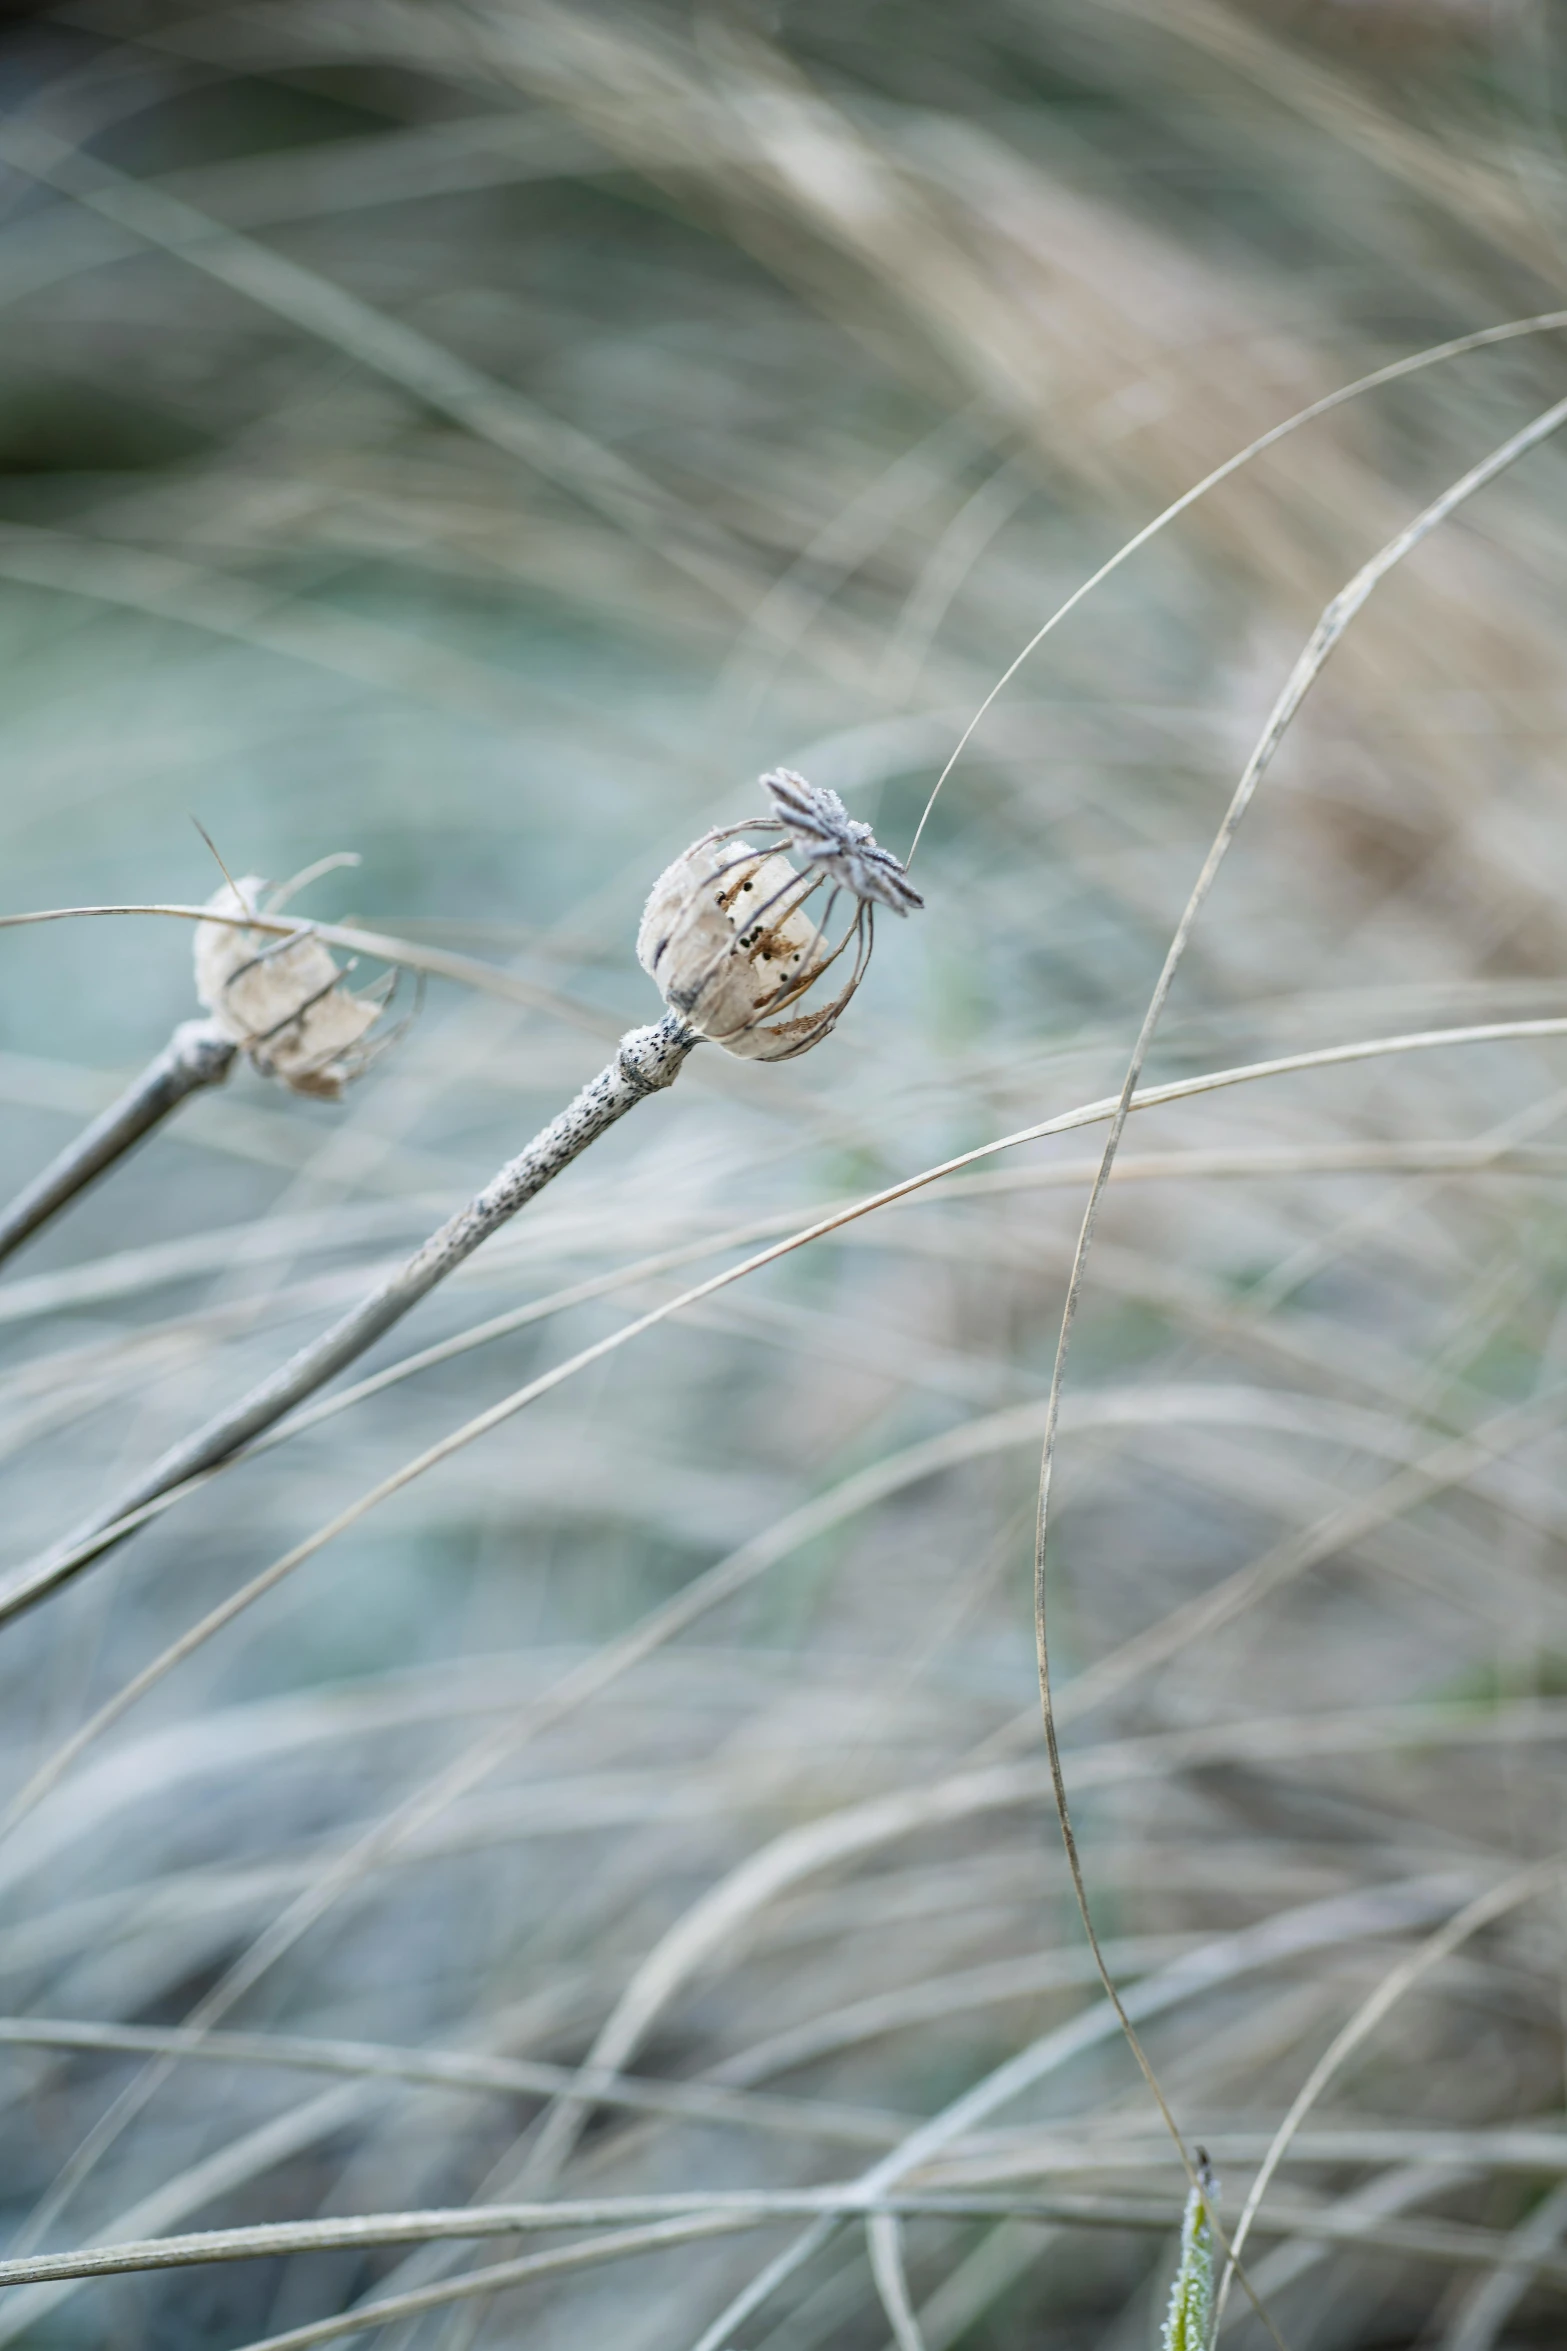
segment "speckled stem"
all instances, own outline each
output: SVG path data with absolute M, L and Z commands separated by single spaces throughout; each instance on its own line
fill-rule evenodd
M 485 1187 L 359 1304 L 240 1400 L 162 1456 L 143 1477 L 52 1552 L 29 1565 L 0 1595 L 0 1623 L 23 1611 L 126 1537 L 107 1534 L 100 1548 L 83 1555 L 83 1546 L 130 1513 L 204 1470 L 215 1466 L 271 1426 L 351 1364 L 584 1150 L 642 1098 L 671 1084 L 698 1039 L 679 1016 L 670 1012 L 659 1023 L 626 1033 L 609 1065 Z
M 169 1043 L 126 1092 L 94 1121 L 0 1214 L 0 1263 L 150 1132 L 191 1093 L 225 1080 L 238 1048 L 209 1020 L 190 1020 L 176 1029 Z

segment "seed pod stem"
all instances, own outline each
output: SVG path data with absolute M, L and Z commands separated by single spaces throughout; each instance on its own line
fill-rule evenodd
M 122 1094 L 0 1213 L 0 1262 L 5 1259 L 116 1163 L 193 1092 L 224 1082 L 238 1048 L 211 1020 L 190 1020 L 177 1027 L 167 1046 Z
M 627 1032 L 608 1066 L 466 1205 L 348 1313 L 237 1402 L 162 1456 L 139 1480 L 54 1550 L 28 1565 L 0 1595 L 1 1624 L 58 1588 L 127 1535 L 107 1535 L 99 1549 L 89 1549 L 94 1536 L 192 1476 L 215 1466 L 267 1429 L 351 1364 L 637 1102 L 672 1083 L 698 1038 L 680 1016 L 670 1011 L 656 1024 Z

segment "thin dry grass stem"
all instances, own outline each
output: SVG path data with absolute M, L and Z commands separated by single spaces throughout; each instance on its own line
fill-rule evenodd
M 309 2347 L 461 2304 L 471 2298 L 486 2298 L 530 2280 L 731 2234 L 759 2225 L 754 2219 L 718 2214 L 698 2215 L 605 2234 L 581 2243 L 486 2266 L 482 2269 L 360 2303 L 338 2317 L 309 2323 L 241 2346 L 241 2351 L 309 2351 Z
M 681 2219 L 754 2228 L 775 2220 L 820 2212 L 858 2216 L 881 2209 L 973 2216 L 1041 2209 L 1040 2199 L 1022 2195 L 924 2193 L 914 2190 L 869 2194 L 853 2181 L 797 2190 L 698 2189 L 682 2193 L 512 2202 L 257 2225 L 13 2257 L 0 2261 L 0 2287 L 39 2285 L 297 2253 L 452 2241 L 471 2242 L 494 2236 L 604 2227 L 627 2221 Z M 1161 2223 L 1172 2207 L 1166 2202 L 1158 2208 Z
M 707 1570 L 589 1660 L 528 1710 L 527 1721 L 508 1734 L 519 1742 L 559 1720 L 708 1613 L 739 1594 L 782 1558 L 859 1512 L 911 1484 L 992 1449 L 1037 1435 L 1038 1406 L 960 1429 L 873 1465 L 808 1503 Z M 9 1806 L 0 1825 L 1 1836 L 22 1820 L 88 1747 L 168 1674 L 318 1549 L 313 1537 L 309 1550 L 297 1547 L 233 1594 L 161 1652 L 40 1766 Z
M 513 2234 L 602 2229 L 640 2221 L 646 2229 L 754 2229 L 792 2217 L 822 2212 L 837 2221 L 874 2215 L 976 2218 L 1022 2215 L 1164 2230 L 1181 2210 L 1169 2197 L 1031 2196 L 867 2188 L 858 2180 L 795 2190 L 697 2189 L 682 2193 L 532 2201 L 383 2213 L 205 2231 L 77 2248 L 0 2261 L 0 2287 L 138 2274 L 311 2252 L 484 2239 Z M 1488 2266 L 1510 2243 L 1499 2231 L 1469 2227 L 1446 2232 L 1425 2228 L 1377 2231 L 1369 2240 L 1462 2267 Z M 1327 2242 L 1364 2242 L 1367 2237 L 1325 2207 L 1281 2206 L 1266 2226 L 1272 2235 L 1320 2232 Z M 1508 2265 L 1535 2266 L 1556 2281 L 1567 2276 L 1567 2257 L 1538 2262 L 1532 2253 Z M 364 2312 L 344 2314 L 339 2330 L 368 2322 Z M 581 2251 L 594 2258 L 591 2241 Z
M 707 2078 L 732 2086 L 750 2086 L 807 2065 L 822 2057 L 890 2032 L 995 2003 L 1088 1983 L 1093 1975 L 1088 1953 L 1051 1952 L 1023 1959 L 994 1962 L 948 1976 L 925 1977 L 912 1987 L 882 1993 L 812 2017 L 808 2022 L 781 2031 L 723 2061 Z M 1117 1963 L 1130 1973 L 1140 1973 L 1184 1955 L 1201 1938 L 1158 1936 L 1116 1939 Z
M 1413 1985 L 1490 1922 L 1562 1883 L 1567 1874 L 1567 1860 L 1559 1854 L 1529 1866 L 1476 1897 L 1388 1973 L 1340 2031 L 1314 2067 L 1289 2108 L 1249 2188 L 1230 2241 L 1215 2303 L 1214 2332 L 1222 2328 L 1229 2289 L 1242 2249 L 1270 2183 L 1293 2136 L 1341 2067 Z
M 530 1009 L 544 1011 L 602 1038 L 621 1035 L 620 1025 L 605 1016 L 507 970 L 457 951 L 425 946 L 357 926 L 308 921 L 267 910 L 245 916 L 209 906 L 158 902 L 69 906 L 0 914 L 0 931 L 65 920 L 126 916 L 157 916 L 200 924 L 223 923 L 284 938 L 305 937 L 423 975 L 442 978 Z
M 1034 1801 L 1042 1786 L 1037 1766 L 1030 1764 L 959 1776 L 947 1784 L 869 1803 L 787 1834 L 747 1863 L 691 1913 L 642 1966 L 599 2037 L 568 2099 L 554 2109 L 537 2142 L 529 2173 L 552 2170 L 580 2126 L 582 2094 L 605 2068 L 618 2069 L 679 1985 L 737 1925 L 788 1886 L 853 1853 L 873 1850 L 940 1822 Z M 517 1738 L 508 1725 L 471 1749 L 355 1844 L 303 1892 L 192 2011 L 182 2032 L 180 2055 L 242 1997 L 359 1876 L 389 1855 L 505 1757 Z M 1432 1902 L 1448 1907 L 1454 1880 L 1448 1877 L 1382 1894 L 1314 1905 L 1286 1920 L 1205 1947 L 1138 1986 L 1131 2004 L 1151 2014 L 1295 1950 L 1340 1940 L 1349 1925 L 1363 1932 L 1421 1917 Z M 1117 2015 L 1107 2005 L 1046 2040 L 903 2144 L 895 2158 L 860 2184 L 874 2195 L 1030 2082 L 1117 2030 Z M 24 2234 L 35 2240 L 169 2074 L 177 2058 L 173 2053 L 135 2079 L 100 2118 Z
M 1084 1971 L 1061 1964 L 1073 1954 L 1048 1954 L 1036 1962 L 1003 1962 L 871 2000 L 747 2051 L 698 2083 L 608 2073 L 593 2084 L 593 2097 L 606 2108 L 871 2147 L 899 2143 L 914 2119 L 822 2100 L 759 2093 L 749 2085 L 875 2035 L 1001 2000 L 1023 1998 L 1086 1980 Z M 0 2043 L 17 2048 L 188 2055 L 211 2063 L 334 2073 L 493 2097 L 553 2095 L 582 2086 L 580 2070 L 542 2060 L 324 2039 L 283 2033 L 212 2032 L 198 2039 L 176 2028 L 101 2023 L 87 2019 L 0 2018 Z M 1352 2129 L 1297 2130 L 1277 2160 L 1331 2166 L 1347 2161 L 1418 2162 L 1427 2170 L 1485 2169 L 1547 2174 L 1567 2170 L 1567 2137 L 1558 2129 L 1396 2129 L 1359 2125 Z M 947 2163 L 930 2168 L 932 2187 L 955 2188 L 1052 2173 L 1145 2168 L 1159 2162 L 1166 2140 L 1117 2128 L 1095 2144 L 1071 2134 L 1024 2133 L 1015 2147 L 966 2154 L 960 2145 Z M 1196 1947 L 1200 1937 L 1136 1937 L 1116 1946 L 1117 1964 L 1153 1968 Z M 1266 2132 L 1223 2130 L 1210 2134 L 1218 2161 L 1261 2160 L 1274 2142 Z M 1439 1724 L 1395 1726 L 1411 1745 L 1440 1734 Z
M 1381 549 L 1330 602 L 1284 686 L 1243 774 L 1180 918 L 1135 1044 L 1081 1227 L 1067 1288 L 1052 1378 L 1041 1469 L 1035 1553 L 1035 1621 L 1042 1715 L 1054 1791 L 1073 1888 L 1090 1948 L 1100 1955 L 1069 1810 L 1052 1700 L 1048 1637 L 1047 1580 L 1050 1493 L 1062 1389 L 1075 1317 L 1103 1194 L 1147 1056 L 1193 929 L 1233 838 L 1285 733 L 1334 649 L 1382 579 L 1462 504 L 1567 423 L 1566 400 L 1553 404 L 1456 481 Z M 1193 2192 L 1199 2187 L 1198 2171 L 1107 1967 L 1099 1969 L 1107 1996 L 1121 2017 L 1128 2044 L 1166 2123 Z M 1216 2215 L 1212 2230 L 1226 2257 L 1226 2275 L 1237 2274 L 1271 2335 L 1280 2341 L 1272 2320 L 1255 2299 Z
M 486 1779 L 535 1732 L 535 1720 L 507 1722 L 467 1748 L 429 1782 L 358 1838 L 306 1887 L 192 2008 L 182 2026 L 187 2039 L 198 2037 L 232 2010 L 334 1905 L 341 1896 L 398 1851 L 459 1798 Z M 873 1807 L 835 1828 L 852 1852 L 954 1811 L 959 1818 L 1037 1791 L 1037 1777 L 1029 1767 L 1010 1766 L 954 1787 L 895 1801 L 890 1811 Z M 99 2118 L 19 2235 L 18 2242 L 34 2244 L 174 2070 L 182 2051 L 160 2058 L 131 2081 Z M 612 2054 L 619 2009 L 586 2062 L 596 2072 L 622 2070 Z M 553 2110 L 556 2139 L 575 2132 L 577 2109 L 573 2097 Z M 785 1856 L 783 1871 L 811 1869 L 826 1839 L 820 1834 L 805 1839 L 806 1862 Z M 541 2136 L 541 2148 L 553 2144 L 548 2121 Z M 0 2343 L 8 2338 L 0 2317 Z
M 1360 1238 L 1418 1207 L 1437 1188 L 1434 1180 L 1424 1185 L 1400 1187 L 1328 1234 L 1301 1246 L 1249 1291 L 1242 1311 L 1247 1320 L 1262 1320 L 1330 1260 L 1349 1237 Z M 1567 1109 L 1567 1089 L 1558 1088 L 1507 1119 L 1498 1122 L 1475 1140 L 1478 1146 L 1503 1153 L 1514 1144 L 1524 1144 L 1557 1123 Z
M 1504 1144 L 1484 1136 L 1384 1142 L 1173 1150 L 1117 1156 L 1111 1184 L 1287 1180 L 1304 1177 L 1368 1174 L 1450 1177 L 1490 1175 L 1550 1179 L 1567 1170 L 1567 1146 Z M 289 1419 L 287 1432 L 305 1428 L 407 1377 L 573 1306 L 797 1226 L 801 1210 L 793 1206 L 718 1229 L 573 1283 L 425 1349 Z M 12 1285 L 0 1296 L 0 1323 L 11 1325 L 127 1297 L 226 1266 L 233 1260 L 234 1238 L 222 1229 L 175 1243 L 156 1243 Z M 948 1181 L 938 1197 L 943 1202 L 1072 1188 L 1091 1178 L 1100 1163 L 1097 1156 Z M 252 1266 L 336 1246 L 343 1239 L 378 1239 L 389 1217 L 372 1209 L 354 1230 L 280 1223 L 275 1236 L 263 1225 L 246 1231 L 245 1263 Z M 855 1203 L 847 1196 L 815 1203 L 816 1217 Z M 195 1317 L 159 1326 L 165 1332 L 193 1328 Z
M 880 2222 L 866 2229 L 872 2275 L 898 2351 L 927 2351 L 909 2288 L 903 2253 L 903 2230 L 899 2218 L 885 2215 Z
M 1111 1185 L 1214 1180 L 1261 1180 L 1363 1173 L 1452 1177 L 1490 1175 L 1545 1179 L 1567 1172 L 1567 1148 L 1506 1146 L 1481 1138 L 1475 1140 L 1156 1153 L 1117 1157 Z M 412 1377 L 570 1309 L 796 1225 L 794 1209 L 761 1217 L 590 1277 L 457 1333 L 295 1413 L 234 1456 L 226 1467 L 267 1451 Z M 1033 1169 L 952 1180 L 938 1197 L 949 1201 L 1071 1187 L 1091 1178 L 1099 1163 L 1097 1159 L 1060 1161 Z M 0 1322 L 47 1311 L 54 1302 L 79 1305 L 92 1297 L 92 1279 L 77 1270 L 7 1294 L 0 1308 Z M 226 1234 L 206 1244 L 180 1244 L 178 1257 L 146 1252 L 148 1282 L 230 1258 L 233 1244 Z M 71 1350 L 44 1360 L 77 1383 L 125 1351 L 114 1341 L 107 1349 Z M 105 1282 L 117 1296 L 134 1288 L 123 1255 L 104 1267 Z M 183 1318 L 160 1327 L 158 1338 L 198 1329 L 203 1318 Z M 202 1481 L 188 1481 L 157 1508 L 198 1490 Z M 146 1342 L 138 1337 L 126 1359 L 139 1361 Z M 1236 1328 L 1256 1321 L 1249 1309 L 1233 1317 Z M 251 1238 L 247 1238 L 247 1262 L 258 1262 Z M 30 1391 L 40 1375 L 29 1369 L 24 1381 Z
M 0 1263 L 110 1169 L 192 1094 L 225 1081 L 238 1048 L 211 1019 L 192 1019 L 177 1027 L 169 1043 L 124 1093 L 0 1213 Z
M 1074 1759 L 1081 1784 L 1101 1789 L 1160 1782 L 1223 1765 L 1261 1767 L 1308 1760 L 1443 1751 L 1471 1754 L 1484 1747 L 1549 1746 L 1561 1742 L 1567 1710 L 1560 1701 L 1520 1700 L 1504 1705 L 1404 1706 L 1339 1715 L 1241 1720 L 1195 1731 L 1122 1740 L 1077 1750 Z M 1084 1949 L 932 1979 L 916 1992 L 881 1996 L 749 2048 L 714 2072 L 713 2080 L 746 2084 L 782 2066 L 801 2063 L 822 2037 L 827 2048 L 903 2019 L 945 2013 L 948 2007 L 1013 1997 L 1030 1984 L 1036 1991 L 1090 1980 L 1092 1956 Z M 973 1756 L 939 1803 L 983 1811 L 1029 1801 L 1049 1785 L 1043 1757 L 999 1769 Z M 119 1765 L 100 1767 L 98 1788 L 60 1835 L 46 1833 L 8 1859 L 7 1884 L 58 1864 L 68 1844 L 116 1807 L 112 1790 L 140 1768 L 142 1758 L 133 1747 Z M 581 1690 L 572 1675 L 538 1693 L 513 1731 L 519 1747 L 543 1728 L 558 1703 Z M 1176 1937 L 1173 1955 L 1159 1938 L 1134 1937 L 1114 1943 L 1115 1960 L 1132 1972 L 1185 1952 L 1190 1937 Z M 410 1800 L 425 1807 L 425 1822 L 404 1831 L 380 1862 L 412 1850 L 436 1851 L 423 1831 L 436 1816 L 438 1788 L 425 1788 Z M 515 1827 L 548 1824 L 547 1787 L 520 1798 Z M 902 1817 L 871 1812 L 840 1832 L 856 1840 Z M 602 1651 L 583 1661 L 580 1672 L 612 1680 Z M 186 2052 L 197 2046 L 188 2034 L 170 2031 L 168 2046 Z M 267 1883 L 292 1884 L 299 1873 L 284 1872 Z M 458 1761 L 471 1770 L 473 1750 Z
M 1172 523 L 1214 489 L 1295 431 L 1363 394 L 1490 345 L 1567 329 L 1567 311 L 1558 310 L 1502 324 L 1454 339 L 1385 365 L 1313 402 L 1258 437 L 1206 475 L 1123 544 L 1055 610 L 1022 648 L 977 708 L 944 765 L 928 797 L 911 844 L 908 862 L 912 860 L 940 793 L 965 748 L 997 699 L 1046 638 L 1100 585 Z

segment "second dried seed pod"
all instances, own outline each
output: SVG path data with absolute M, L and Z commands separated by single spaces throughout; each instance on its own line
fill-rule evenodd
M 305 930 L 282 936 L 229 920 L 198 923 L 194 940 L 197 995 L 223 1033 L 244 1050 L 262 1075 L 275 1076 L 296 1093 L 332 1100 L 340 1099 L 345 1085 L 365 1067 L 371 1053 L 365 1041 L 385 1010 L 386 990 L 379 986 L 357 995 L 344 984 L 344 975 L 326 944 Z M 269 885 L 255 877 L 244 877 L 206 902 L 213 913 L 231 917 L 255 914 Z

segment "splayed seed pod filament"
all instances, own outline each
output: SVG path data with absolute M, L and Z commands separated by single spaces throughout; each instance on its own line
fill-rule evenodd
M 780 1060 L 803 1054 L 829 1034 L 856 991 L 871 956 L 876 904 L 902 914 L 922 904 L 895 857 L 876 843 L 870 826 L 849 816 L 836 794 L 813 787 L 788 770 L 763 776 L 777 813 L 704 835 L 663 871 L 649 895 L 637 939 L 637 956 L 671 1006 L 704 1038 L 748 1059 Z M 745 835 L 754 832 L 779 834 L 803 862 L 796 866 L 780 847 L 756 847 Z M 820 990 L 819 984 L 847 953 L 850 968 L 834 994 Z M 852 903 L 835 938 L 835 917 L 845 895 Z
M 883 905 L 901 917 L 925 903 L 908 879 L 905 868 L 893 853 L 876 842 L 871 825 L 850 815 L 839 795 L 825 787 L 813 786 L 795 771 L 780 769 L 763 774 L 761 782 L 772 798 L 776 822 L 784 829 L 789 845 L 811 866 L 862 901 Z

